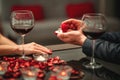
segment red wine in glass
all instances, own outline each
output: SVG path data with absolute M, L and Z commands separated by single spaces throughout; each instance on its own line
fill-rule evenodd
M 33 29 L 32 25 L 31 27 L 24 28 L 18 27 L 17 28 L 15 24 L 12 28 L 15 32 L 21 35 L 23 35 L 28 33 Z M 28 24 L 27 26 L 29 26 Z M 18 25 L 17 24 L 17 26 L 18 26 Z
M 98 38 L 105 33 L 105 30 L 97 29 L 89 28 L 85 28 L 82 30 L 85 36 L 90 39 L 97 39 Z

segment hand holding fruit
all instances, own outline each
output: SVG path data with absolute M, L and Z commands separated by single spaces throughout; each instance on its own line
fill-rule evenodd
M 86 36 L 83 34 L 82 29 L 85 25 L 83 21 L 75 19 L 70 19 L 63 21 L 60 26 L 60 29 L 57 31 L 55 31 L 56 34 L 59 39 L 67 43 L 78 44 L 79 45 L 83 45 L 84 41 L 86 40 Z

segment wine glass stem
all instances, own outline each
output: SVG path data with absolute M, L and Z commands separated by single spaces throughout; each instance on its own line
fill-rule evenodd
M 25 35 L 20 36 L 22 37 L 22 47 L 23 51 L 22 54 L 22 58 L 25 58 L 24 47 L 23 48 L 24 43 L 24 39 Z
M 94 56 L 95 46 L 95 40 L 92 40 L 92 55 L 90 64 L 95 64 L 96 63 L 95 60 Z

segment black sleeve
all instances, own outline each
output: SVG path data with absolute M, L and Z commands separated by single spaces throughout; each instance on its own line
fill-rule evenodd
M 107 33 L 103 33 L 105 34 L 101 36 L 100 39 L 112 42 L 116 43 L 120 43 L 120 32 L 105 32 Z
M 120 63 L 120 40 L 119 42 L 120 38 L 119 40 L 120 36 L 120 35 L 115 33 L 116 34 L 107 33 L 100 38 L 102 39 L 97 39 L 95 45 L 96 49 L 95 47 L 95 57 L 100 58 L 100 59 L 113 62 Z M 86 55 L 91 56 L 92 50 L 92 40 L 87 39 L 84 43 L 82 47 L 83 51 Z M 105 37 L 107 34 L 107 38 Z M 108 35 L 109 34 L 111 35 Z

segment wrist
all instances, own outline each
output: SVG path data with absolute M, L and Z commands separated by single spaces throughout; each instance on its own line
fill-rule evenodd
M 22 55 L 23 50 L 22 45 L 18 45 L 16 46 L 17 50 L 16 48 L 16 54 L 21 55 Z
M 79 45 L 83 46 L 84 43 L 87 38 L 87 37 L 83 35 L 83 37 L 82 35 L 80 39 L 79 40 Z

